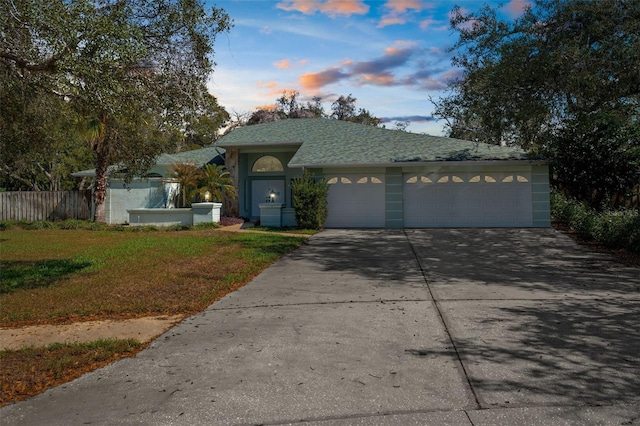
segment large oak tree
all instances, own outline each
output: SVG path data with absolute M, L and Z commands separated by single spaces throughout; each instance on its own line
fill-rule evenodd
M 222 112 L 213 98 L 206 90 L 206 82 L 213 69 L 213 46 L 217 35 L 229 29 L 232 22 L 222 9 L 214 7 L 207 11 L 198 0 L 81 0 L 75 1 L 1 0 L 0 21 L 2 25 L 0 47 L 0 62 L 7 87 L 20 88 L 58 98 L 72 107 L 80 130 L 93 153 L 96 171 L 95 188 L 96 220 L 103 221 L 108 165 L 116 163 L 128 178 L 142 173 L 150 167 L 158 154 L 171 149 L 195 127 L 206 121 L 202 117 L 213 117 Z M 32 140 L 18 139 L 12 143 L 28 145 Z M 52 109 L 44 114 L 55 114 L 59 112 Z

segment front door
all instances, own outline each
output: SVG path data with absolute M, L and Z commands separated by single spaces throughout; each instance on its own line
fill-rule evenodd
M 285 183 L 284 179 L 271 179 L 267 180 L 253 180 L 251 186 L 251 218 L 258 218 L 260 214 L 259 204 L 271 201 L 282 204 L 286 203 L 285 190 Z M 273 200 L 270 200 L 270 194 L 275 194 Z

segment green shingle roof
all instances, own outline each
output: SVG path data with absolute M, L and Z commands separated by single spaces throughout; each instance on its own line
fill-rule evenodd
M 168 165 L 176 163 L 186 163 L 193 164 L 197 166 L 202 166 L 207 164 L 219 155 L 223 154 L 225 150 L 216 146 L 194 150 L 186 151 L 174 154 L 163 154 L 158 157 L 155 164 L 162 165 Z
M 304 167 L 350 166 L 403 164 L 421 162 L 460 161 L 529 160 L 528 156 L 522 149 L 491 145 L 449 138 L 403 132 L 332 119 L 286 119 L 273 122 L 237 128 L 220 139 L 216 145 L 227 148 L 238 147 L 263 147 L 283 145 L 296 145 L 300 147 L 289 163 L 289 167 Z
M 173 164 L 182 163 L 194 164 L 199 167 L 203 166 L 209 163 L 218 156 L 223 154 L 226 150 L 216 146 L 177 153 L 175 154 L 162 154 L 156 158 L 156 165 L 161 165 L 165 166 Z M 95 176 L 95 168 L 72 173 L 72 176 L 79 177 L 91 177 Z M 108 166 L 108 174 L 117 173 L 120 168 L 114 165 Z

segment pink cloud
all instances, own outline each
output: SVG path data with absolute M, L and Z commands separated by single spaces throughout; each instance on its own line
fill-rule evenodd
M 282 60 L 274 62 L 273 64 L 275 68 L 282 69 L 288 69 L 296 67 L 300 67 L 303 66 L 308 63 L 308 59 L 302 59 L 295 62 L 290 61 L 292 60 L 286 59 L 282 59 Z
M 396 84 L 396 80 L 394 76 L 390 74 L 382 74 L 378 75 L 370 74 L 366 74 L 361 76 L 360 75 L 361 84 L 367 84 L 379 86 L 392 86 Z
M 392 25 L 398 25 L 406 23 L 406 18 L 402 18 L 397 16 L 390 16 L 386 17 L 383 17 L 376 27 L 381 28 Z
M 527 0 L 512 0 L 503 7 L 504 11 L 513 18 L 520 16 L 527 7 L 531 6 L 531 2 Z
M 384 6 L 389 12 L 383 16 L 378 24 L 379 29 L 380 28 L 392 25 L 404 24 L 409 20 L 413 12 L 418 12 L 422 10 L 435 7 L 432 3 L 425 3 L 419 0 L 388 0 Z
M 276 5 L 279 9 L 287 11 L 296 11 L 305 14 L 312 14 L 319 12 L 327 15 L 331 17 L 335 17 L 341 15 L 346 17 L 356 14 L 366 14 L 369 10 L 369 6 L 364 4 L 363 0 L 284 0 Z
M 322 87 L 339 81 L 348 76 L 338 68 L 330 68 L 323 71 L 312 73 L 306 73 L 300 76 L 299 79 L 301 85 L 305 90 L 316 91 Z
M 419 10 L 423 8 L 422 2 L 418 0 L 388 0 L 385 6 L 393 12 L 399 13 L 403 13 L 410 9 Z
M 254 109 L 257 110 L 274 111 L 275 110 L 277 106 L 274 104 L 265 104 L 261 105 L 256 105 L 255 104 Z
M 273 89 L 278 86 L 278 83 L 274 81 L 262 82 L 264 81 L 258 81 L 256 84 L 258 87 L 263 88 Z
M 270 81 L 266 82 L 262 81 L 257 81 L 256 85 L 259 89 L 263 89 L 259 95 L 262 98 L 268 100 L 272 100 L 275 98 L 279 98 L 283 93 L 288 96 L 299 90 L 293 89 L 281 86 L 278 82 L 274 81 Z M 270 110 L 275 108 L 275 104 L 266 104 L 258 106 L 257 108 Z
M 431 18 L 429 18 L 420 22 L 420 28 L 424 30 L 428 29 L 431 25 L 435 24 L 437 21 Z
M 368 84 L 372 85 L 387 86 L 398 84 L 392 70 L 402 67 L 409 63 L 416 53 L 417 47 L 414 42 L 400 40 L 396 41 L 395 45 L 386 48 L 382 56 L 366 61 L 355 62 L 349 59 L 341 60 L 341 65 L 328 68 L 319 72 L 302 74 L 299 78 L 300 83 L 304 90 L 311 91 L 316 91 L 325 86 L 339 82 L 343 80 L 351 80 L 357 84 L 364 85 Z
M 283 59 L 283 60 L 275 62 L 273 64 L 276 68 L 281 69 L 286 69 L 290 68 L 291 65 L 290 60 L 286 59 Z

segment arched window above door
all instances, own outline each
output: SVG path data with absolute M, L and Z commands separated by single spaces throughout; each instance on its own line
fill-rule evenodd
M 252 172 L 262 173 L 275 172 L 282 172 L 284 169 L 282 164 L 279 159 L 273 156 L 265 155 L 256 160 L 252 168 Z

